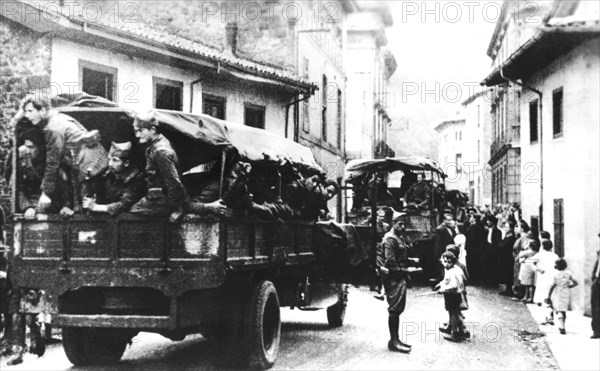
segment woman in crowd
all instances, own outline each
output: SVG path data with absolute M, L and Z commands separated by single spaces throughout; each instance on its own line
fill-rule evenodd
M 513 257 L 514 261 L 513 276 L 513 291 L 516 297 L 523 298 L 525 294 L 523 285 L 519 279 L 520 266 L 521 264 L 520 259 L 517 258 L 522 251 L 526 250 L 530 240 L 529 234 L 530 230 L 529 225 L 525 221 L 521 220 L 516 226 L 515 230 L 515 234 L 517 238 L 513 246 Z
M 470 271 L 471 275 L 471 281 L 474 283 L 479 283 L 482 279 L 484 259 L 485 258 L 484 251 L 484 246 L 486 238 L 486 232 L 483 223 L 482 223 L 480 214 L 472 214 L 470 218 L 470 225 L 466 235 L 465 249 L 466 253 L 467 264 L 466 264 Z
M 508 220 L 506 220 L 501 227 L 504 235 L 504 237 L 498 246 L 498 275 L 499 283 L 504 286 L 500 294 L 507 296 L 513 296 L 513 292 L 512 287 L 513 283 L 514 271 L 513 273 L 514 266 L 513 247 L 515 243 L 516 239 L 514 232 L 514 224 Z
M 520 261 L 519 281 L 525 288 L 525 295 L 521 301 L 525 303 L 533 303 L 535 284 L 535 278 L 536 274 L 535 269 L 535 262 L 536 264 L 535 256 L 540 249 L 535 241 L 529 241 L 526 249 L 517 256 Z

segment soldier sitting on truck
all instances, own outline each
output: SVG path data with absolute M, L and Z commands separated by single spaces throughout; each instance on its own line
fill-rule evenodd
M 183 205 L 185 197 L 185 191 L 178 172 L 178 158 L 168 139 L 158 132 L 158 121 L 150 111 L 149 113 L 138 115 L 134 120 L 134 131 L 141 144 L 148 144 L 146 151 L 146 167 L 145 171 L 148 187 L 147 195 L 132 207 L 131 213 L 159 216 L 168 216 L 172 222 L 179 219 L 183 212 Z
M 417 183 L 413 184 L 408 190 L 405 195 L 405 198 L 408 208 L 427 209 L 431 209 L 431 197 L 432 187 L 429 183 L 425 178 L 423 174 L 417 174 Z
M 132 146 L 131 142 L 121 143 L 116 143 L 112 142 L 109 154 L 108 170 L 95 180 L 90 180 L 90 184 L 86 184 L 87 187 L 91 188 L 89 193 L 83 196 L 83 208 L 88 209 L 93 212 L 107 213 L 113 216 L 123 212 L 128 212 L 134 204 L 140 200 L 146 191 L 146 184 L 143 176 L 137 168 L 131 161 Z
M 339 192 L 339 186 L 334 180 L 328 179 L 323 181 L 321 185 L 320 184 L 321 195 L 319 199 L 319 203 L 317 205 L 319 212 L 319 220 L 329 220 L 333 218 L 329 213 L 328 205 L 328 201 L 334 198 Z
M 253 168 L 248 162 L 237 161 L 228 173 L 224 180 L 223 192 L 220 195 L 220 183 L 218 169 L 214 164 L 205 167 L 207 174 L 202 175 L 204 179 L 195 182 L 190 179 L 185 183 L 190 183 L 191 194 L 191 198 L 186 201 L 184 208 L 186 212 L 202 215 L 203 214 L 210 214 L 221 216 L 229 215 L 231 210 L 238 209 L 242 209 L 246 210 L 252 208 L 252 196 L 248 190 L 248 184 L 250 172 Z
M 295 180 L 285 186 L 284 200 L 302 219 L 313 220 L 317 220 L 321 212 L 323 194 L 320 186 L 321 180 L 319 175 L 314 175 L 307 178 Z
M 216 161 L 212 161 L 197 166 L 184 174 L 183 179 L 191 196 L 184 204 L 184 212 L 202 215 L 211 215 L 223 216 L 228 213 L 228 209 L 224 202 L 220 197 L 220 189 L 219 168 L 216 164 Z
M 42 129 L 32 124 L 27 120 L 21 120 L 16 123 L 15 134 L 17 141 L 17 212 L 23 212 L 26 219 L 33 219 L 38 211 L 38 201 L 41 194 L 41 184 L 43 177 L 45 162 L 45 148 L 44 137 Z M 9 184 L 12 172 L 12 151 L 8 153 L 6 161 L 6 179 Z
M 282 200 L 279 183 L 281 178 L 281 171 L 288 170 L 281 167 L 286 164 L 279 164 L 277 168 L 257 166 L 253 167 L 248 186 L 252 197 L 251 214 L 262 220 L 278 220 L 276 219 L 286 220 L 291 219 L 297 216 L 293 209 Z
M 64 197 L 72 194 L 73 185 L 78 191 L 78 184 L 83 178 L 85 171 L 90 170 L 93 177 L 105 170 L 107 163 L 107 156 L 106 151 L 100 144 L 100 138 L 97 130 L 89 131 L 77 121 L 71 117 L 53 110 L 49 99 L 42 95 L 29 95 L 22 100 L 20 110 L 16 117 L 25 117 L 34 125 L 42 128 L 45 140 L 46 160 L 44 174 L 41 185 L 41 194 L 38 201 L 38 208 L 46 212 L 53 206 L 59 208 L 62 215 L 67 216 L 73 214 L 73 197 Z

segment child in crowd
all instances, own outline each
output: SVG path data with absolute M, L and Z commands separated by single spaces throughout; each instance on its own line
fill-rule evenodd
M 559 330 L 561 334 L 566 334 L 565 329 L 566 311 L 570 310 L 571 300 L 571 289 L 579 284 L 571 272 L 567 268 L 567 262 L 562 258 L 558 258 L 555 263 L 555 269 L 552 280 L 547 301 L 551 303 L 553 309 L 557 314 Z
M 471 336 L 465 329 L 460 310 L 462 298 L 462 294 L 465 288 L 465 277 L 463 271 L 456 264 L 457 259 L 453 253 L 446 251 L 441 255 L 441 262 L 445 269 L 444 279 L 435 286 L 435 290 L 444 294 L 445 307 L 449 314 L 450 321 L 449 326 L 450 337 L 445 338 L 448 340 L 459 342 Z
M 469 280 L 469 275 L 466 267 L 460 260 L 460 247 L 456 245 L 451 245 L 446 246 L 446 251 L 453 253 L 457 260 L 455 265 L 461 269 L 464 275 L 465 281 L 464 280 L 465 288 L 461 295 L 460 316 L 464 321 L 465 317 L 462 311 L 468 309 L 468 304 L 466 286 Z M 439 329 L 441 332 L 449 334 L 450 330 L 449 324 L 450 322 L 450 317 L 448 323 L 444 323 L 443 326 Z
M 539 250 L 537 243 L 534 240 L 529 241 L 526 249 L 519 253 L 518 258 L 520 263 L 519 280 L 525 288 L 525 296 L 521 301 L 525 303 L 533 303 L 534 287 L 536 273 L 534 267 L 535 261 L 534 257 Z
M 553 252 L 553 245 L 550 240 L 542 237 L 541 241 L 542 249 L 534 256 L 535 261 L 536 279 L 535 287 L 534 302 L 540 306 L 544 305 L 547 313 L 546 318 L 542 325 L 554 325 L 554 316 L 553 309 L 543 302 L 549 295 L 548 293 L 553 280 L 555 264 L 559 256 Z M 543 230 L 540 234 L 541 237 L 544 232 Z
M 466 265 L 462 263 L 460 258 L 461 254 L 460 247 L 456 245 L 452 244 L 446 246 L 446 251 L 452 252 L 453 253 L 457 260 L 455 264 L 457 266 L 462 270 L 465 277 L 465 286 L 468 282 L 469 278 L 469 276 Z

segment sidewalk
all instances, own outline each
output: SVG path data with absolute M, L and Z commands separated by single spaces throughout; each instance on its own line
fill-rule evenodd
M 539 325 L 540 331 L 546 334 L 547 343 L 560 367 L 563 370 L 600 370 L 600 339 L 589 339 L 592 334 L 591 325 L 591 319 L 577 312 L 569 311 L 567 315 L 565 327 L 567 331 L 565 335 L 560 334 L 558 328 L 556 319 L 554 326 L 550 325 Z M 538 324 L 544 321 L 546 312 L 545 309 L 534 304 L 528 304 L 527 306 L 532 316 Z

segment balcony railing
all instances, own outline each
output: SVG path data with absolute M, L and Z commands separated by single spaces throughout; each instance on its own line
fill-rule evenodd
M 490 149 L 490 156 L 493 157 L 499 152 L 506 146 L 509 145 L 513 147 L 519 146 L 520 142 L 520 127 L 514 125 L 505 135 L 500 137 L 496 137 L 492 143 Z

